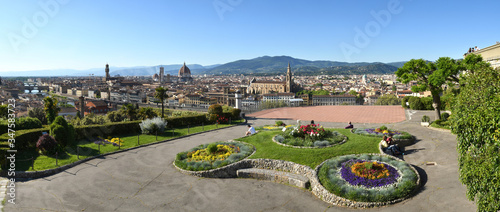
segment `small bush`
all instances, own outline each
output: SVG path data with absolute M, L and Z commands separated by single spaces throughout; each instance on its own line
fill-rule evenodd
M 70 124 L 67 123 L 65 119 L 61 116 L 58 116 L 50 126 L 50 135 L 54 137 L 56 140 L 61 146 L 62 147 L 71 146 L 75 145 L 75 132 L 74 127 Z
M 445 113 L 442 113 L 440 118 L 442 119 L 440 120 L 447 121 L 450 115 L 448 113 L 444 112 Z
M 240 119 L 241 109 L 233 108 L 231 111 L 231 115 L 234 120 Z
M 30 117 L 22 117 L 16 120 L 16 129 L 20 129 L 18 130 L 25 129 L 31 129 L 42 128 L 42 123 L 39 119 Z
M 217 144 L 213 143 L 213 144 L 208 145 L 206 149 L 209 154 L 215 154 L 213 153 L 217 152 Z
M 430 120 L 429 116 L 425 115 L 423 116 L 421 121 L 424 122 L 429 122 Z
M 281 135 L 277 135 L 275 138 L 276 141 L 282 143 L 284 143 L 282 142 L 286 139 Z
M 50 154 L 54 154 L 56 151 L 58 147 L 58 145 L 54 137 L 51 136 L 47 134 L 43 134 L 45 135 L 40 136 L 36 144 L 36 148 L 38 149 L 41 154 L 45 155 Z
M 380 130 L 384 131 L 389 129 L 384 125 L 383 124 L 380 128 Z
M 283 121 L 276 121 L 275 124 L 275 126 L 280 126 L 284 125 Z
M 148 119 L 147 119 L 141 122 L 139 125 L 143 134 L 154 134 L 159 132 L 160 133 L 164 132 L 165 128 L 167 125 L 167 121 L 162 118 L 158 117 L 154 117 L 156 118 Z
M 211 114 L 216 114 L 221 115 L 223 113 L 223 109 L 221 105 L 215 104 L 216 105 L 211 105 L 208 109 L 208 113 Z

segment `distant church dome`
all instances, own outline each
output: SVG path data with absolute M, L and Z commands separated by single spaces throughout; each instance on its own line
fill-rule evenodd
M 184 65 L 180 68 L 178 76 L 181 77 L 189 77 L 191 76 L 191 72 L 189 68 L 187 67 L 185 63 L 184 64 Z

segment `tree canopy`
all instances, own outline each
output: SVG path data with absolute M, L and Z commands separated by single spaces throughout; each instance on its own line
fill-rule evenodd
M 448 57 L 441 57 L 435 62 L 428 62 L 422 59 L 413 59 L 406 63 L 400 68 L 395 73 L 401 83 L 408 83 L 412 81 L 416 81 L 417 85 L 412 86 L 411 91 L 416 92 L 431 91 L 433 99 L 433 106 L 436 112 L 436 119 L 440 119 L 440 109 L 441 105 L 440 94 L 443 90 L 443 85 L 449 83 L 458 82 L 458 75 L 460 71 L 464 70 L 464 66 L 460 63 Z
M 168 89 L 163 87 L 159 87 L 155 89 L 155 98 L 161 101 L 162 111 L 161 117 L 163 118 L 164 116 L 164 100 L 169 97 L 168 96 L 166 92 L 168 91 Z

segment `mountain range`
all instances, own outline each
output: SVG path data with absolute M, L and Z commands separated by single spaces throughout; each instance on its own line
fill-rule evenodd
M 346 62 L 330 61 L 321 60 L 315 61 L 294 58 L 289 56 L 265 56 L 246 60 L 239 60 L 223 64 L 218 64 L 207 66 L 196 64 L 187 64 L 193 75 L 207 74 L 214 75 L 243 74 L 265 75 L 282 74 L 286 72 L 289 63 L 295 76 L 296 75 L 319 75 L 323 74 L 334 75 L 367 74 L 392 74 L 406 62 L 381 63 L 377 62 L 372 63 L 364 62 L 350 63 Z M 174 64 L 170 65 L 141 66 L 133 67 L 110 67 L 110 76 L 150 76 L 159 73 L 159 68 L 164 66 L 165 74 L 177 75 L 178 71 L 182 66 L 182 64 Z M 104 67 L 100 68 L 95 68 L 84 70 L 64 69 L 15 72 L 0 72 L 0 76 L 87 76 L 91 75 L 98 76 L 105 76 Z

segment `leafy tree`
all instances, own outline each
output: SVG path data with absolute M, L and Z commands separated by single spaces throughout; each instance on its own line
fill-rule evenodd
M 164 100 L 169 97 L 168 96 L 166 93 L 168 90 L 167 88 L 159 87 L 155 89 L 155 98 L 161 101 L 162 111 L 161 117 L 163 118 L 164 116 Z
M 462 64 L 448 57 L 440 57 L 435 63 L 431 62 L 427 63 L 424 59 L 413 59 L 406 63 L 400 68 L 395 73 L 400 81 L 403 83 L 408 83 L 411 81 L 417 81 L 417 85 L 411 87 L 413 92 L 431 91 L 433 99 L 433 104 L 436 114 L 436 119 L 440 119 L 440 106 L 441 108 L 440 93 L 443 91 L 442 86 L 447 83 L 458 82 L 457 74 L 463 69 Z
M 350 90 L 348 93 L 351 95 L 357 96 L 359 94 L 354 90 Z
M 138 113 L 138 118 L 143 120 L 147 119 L 151 119 L 158 116 L 158 115 L 154 110 L 154 109 L 150 107 L 146 107 L 144 108 L 140 108 L 139 112 Z
M 396 85 L 393 85 L 392 87 L 392 91 L 395 91 L 393 92 L 397 91 L 397 89 Z
M 0 118 L 7 118 L 8 110 L 8 106 L 6 105 L 0 105 Z
M 43 108 L 38 107 L 34 107 L 36 108 L 33 108 L 28 112 L 28 116 L 34 118 L 36 118 L 41 121 L 42 124 L 45 125 L 48 123 L 47 120 L 46 114 Z
M 112 122 L 119 122 L 123 121 L 126 117 L 127 116 L 121 115 L 123 114 L 117 111 L 111 111 L 106 114 L 108 119 Z
M 130 120 L 136 120 L 137 110 L 134 104 L 128 103 L 130 104 L 123 105 L 121 109 L 120 108 L 121 113 L 125 115 Z
M 379 97 L 376 102 L 375 105 L 399 105 L 400 103 L 399 99 L 394 95 L 392 94 L 388 94 L 390 95 L 384 95 Z
M 476 202 L 478 211 L 500 211 L 500 118 L 500 69 L 495 70 L 485 64 L 475 56 L 470 58 L 468 56 L 465 60 L 470 59 L 464 63 L 469 71 L 461 76 L 461 83 L 460 93 L 457 97 L 451 118 L 452 127 L 453 133 L 457 134 L 459 159 L 459 171 L 460 181 L 468 187 L 466 193 L 469 200 Z
M 57 107 L 58 100 L 54 97 L 45 97 L 44 100 L 44 110 L 46 113 L 46 115 L 48 123 L 52 123 L 55 119 L 57 117 L 58 113 L 60 110 L 61 109 Z

